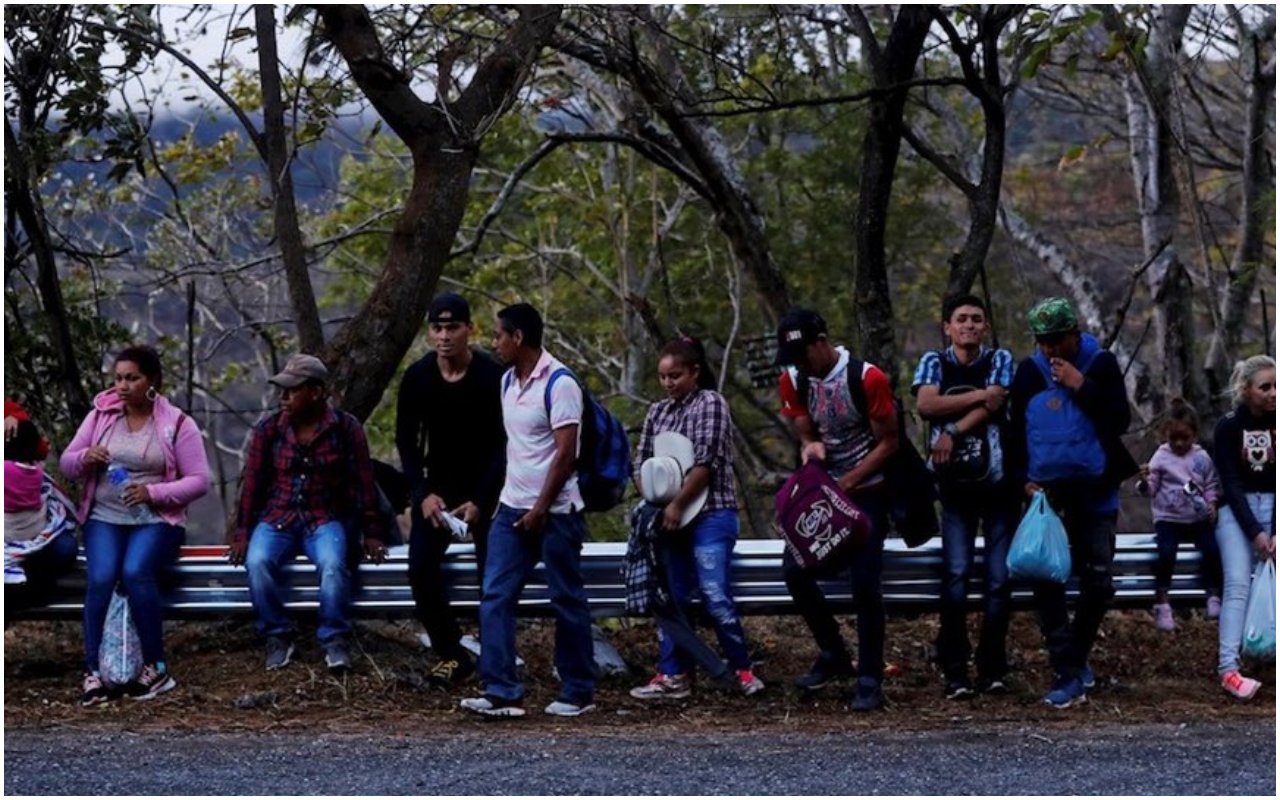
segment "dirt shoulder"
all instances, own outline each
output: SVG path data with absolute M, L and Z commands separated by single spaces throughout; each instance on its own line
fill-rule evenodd
M 791 678 L 807 669 L 815 650 L 803 621 L 793 617 L 747 619 L 746 627 L 767 691 L 750 699 L 703 690 L 687 700 L 655 703 L 631 699 L 626 690 L 645 678 L 657 652 L 654 626 L 644 622 L 610 630 L 610 639 L 634 669 L 634 675 L 606 677 L 597 695 L 598 713 L 571 722 L 574 728 L 605 736 L 637 733 L 761 731 L 822 733 L 886 727 L 904 731 L 950 729 L 1031 730 L 1154 724 L 1167 725 L 1250 722 L 1275 726 L 1274 664 L 1254 669 L 1264 687 L 1250 704 L 1238 703 L 1225 696 L 1214 680 L 1218 626 L 1196 612 L 1180 618 L 1177 634 L 1159 634 L 1144 612 L 1111 612 L 1106 621 L 1092 662 L 1100 681 L 1088 705 L 1060 713 L 1039 703 L 1049 681 L 1046 658 L 1033 616 L 1015 613 L 1009 641 L 1014 669 L 1010 695 L 957 702 L 942 699 L 940 677 L 927 658 L 938 627 L 936 615 L 889 621 L 887 657 L 901 671 L 886 682 L 887 711 L 860 717 L 845 711 L 842 688 L 832 687 L 807 697 L 788 687 Z M 418 625 L 407 621 L 361 623 L 356 640 L 357 669 L 344 678 L 333 678 L 324 670 L 318 645 L 304 640 L 296 662 L 280 673 L 262 671 L 260 641 L 247 621 L 168 623 L 166 642 L 178 689 L 151 702 L 122 701 L 87 710 L 78 705 L 81 650 L 80 625 L 66 622 L 20 622 L 5 629 L 5 729 L 65 727 L 121 730 L 383 732 L 423 735 L 473 730 L 483 723 L 457 709 L 464 692 L 446 693 L 425 685 L 431 658 L 417 643 Z M 547 621 L 529 621 L 520 627 L 520 652 L 527 661 L 527 706 L 534 712 L 556 697 L 551 662 L 554 625 Z M 544 733 L 563 729 L 565 722 L 531 712 L 517 730 Z

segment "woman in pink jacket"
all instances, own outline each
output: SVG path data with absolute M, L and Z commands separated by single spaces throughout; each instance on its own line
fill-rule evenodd
M 63 475 L 81 480 L 84 488 L 78 515 L 84 534 L 87 576 L 84 616 L 86 664 L 81 705 L 104 703 L 112 696 L 98 674 L 98 658 L 108 608 L 115 585 L 121 581 L 141 643 L 144 665 L 140 676 L 124 688 L 131 697 L 146 700 L 177 686 L 166 666 L 163 647 L 161 598 L 156 584 L 159 571 L 175 557 L 183 540 L 187 505 L 204 495 L 209 487 L 209 471 L 202 435 L 195 422 L 160 394 L 163 376 L 159 354 L 148 346 L 130 346 L 118 354 L 113 365 L 114 387 L 97 395 L 93 408 L 59 460 Z

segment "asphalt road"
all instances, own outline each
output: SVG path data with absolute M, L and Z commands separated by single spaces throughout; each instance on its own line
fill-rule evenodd
M 1243 794 L 1274 795 L 1276 788 L 1276 728 L 1268 723 L 1217 725 L 1035 730 L 994 729 L 913 733 L 869 730 L 819 736 L 736 733 L 641 737 L 521 731 L 518 722 L 479 723 L 475 732 L 445 737 L 381 735 L 189 733 L 103 734 L 97 731 L 11 730 L 5 731 L 5 794 L 756 794 Z

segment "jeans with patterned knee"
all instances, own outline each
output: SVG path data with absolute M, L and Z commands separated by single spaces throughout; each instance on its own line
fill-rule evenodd
M 686 530 L 663 534 L 663 553 L 668 582 L 673 602 L 686 606 L 696 592 L 701 595 L 704 609 L 711 618 L 722 651 L 732 670 L 745 670 L 751 667 L 744 631 L 732 597 L 730 566 L 734 545 L 738 539 L 739 523 L 736 509 L 723 509 L 700 513 Z M 660 625 L 660 655 L 658 670 L 665 674 L 681 674 L 689 672 L 694 664 L 689 655 L 678 648 L 673 637 L 664 634 Z

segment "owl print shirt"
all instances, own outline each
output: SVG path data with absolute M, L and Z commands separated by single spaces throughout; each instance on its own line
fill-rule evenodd
M 1215 449 L 1214 460 L 1219 472 L 1225 499 L 1247 536 L 1251 537 L 1265 529 L 1272 530 L 1274 520 L 1256 520 L 1245 499 L 1246 494 L 1274 494 L 1276 489 L 1275 448 L 1276 430 L 1274 413 L 1266 417 L 1257 417 L 1243 404 L 1221 419 L 1216 427 L 1214 437 Z

